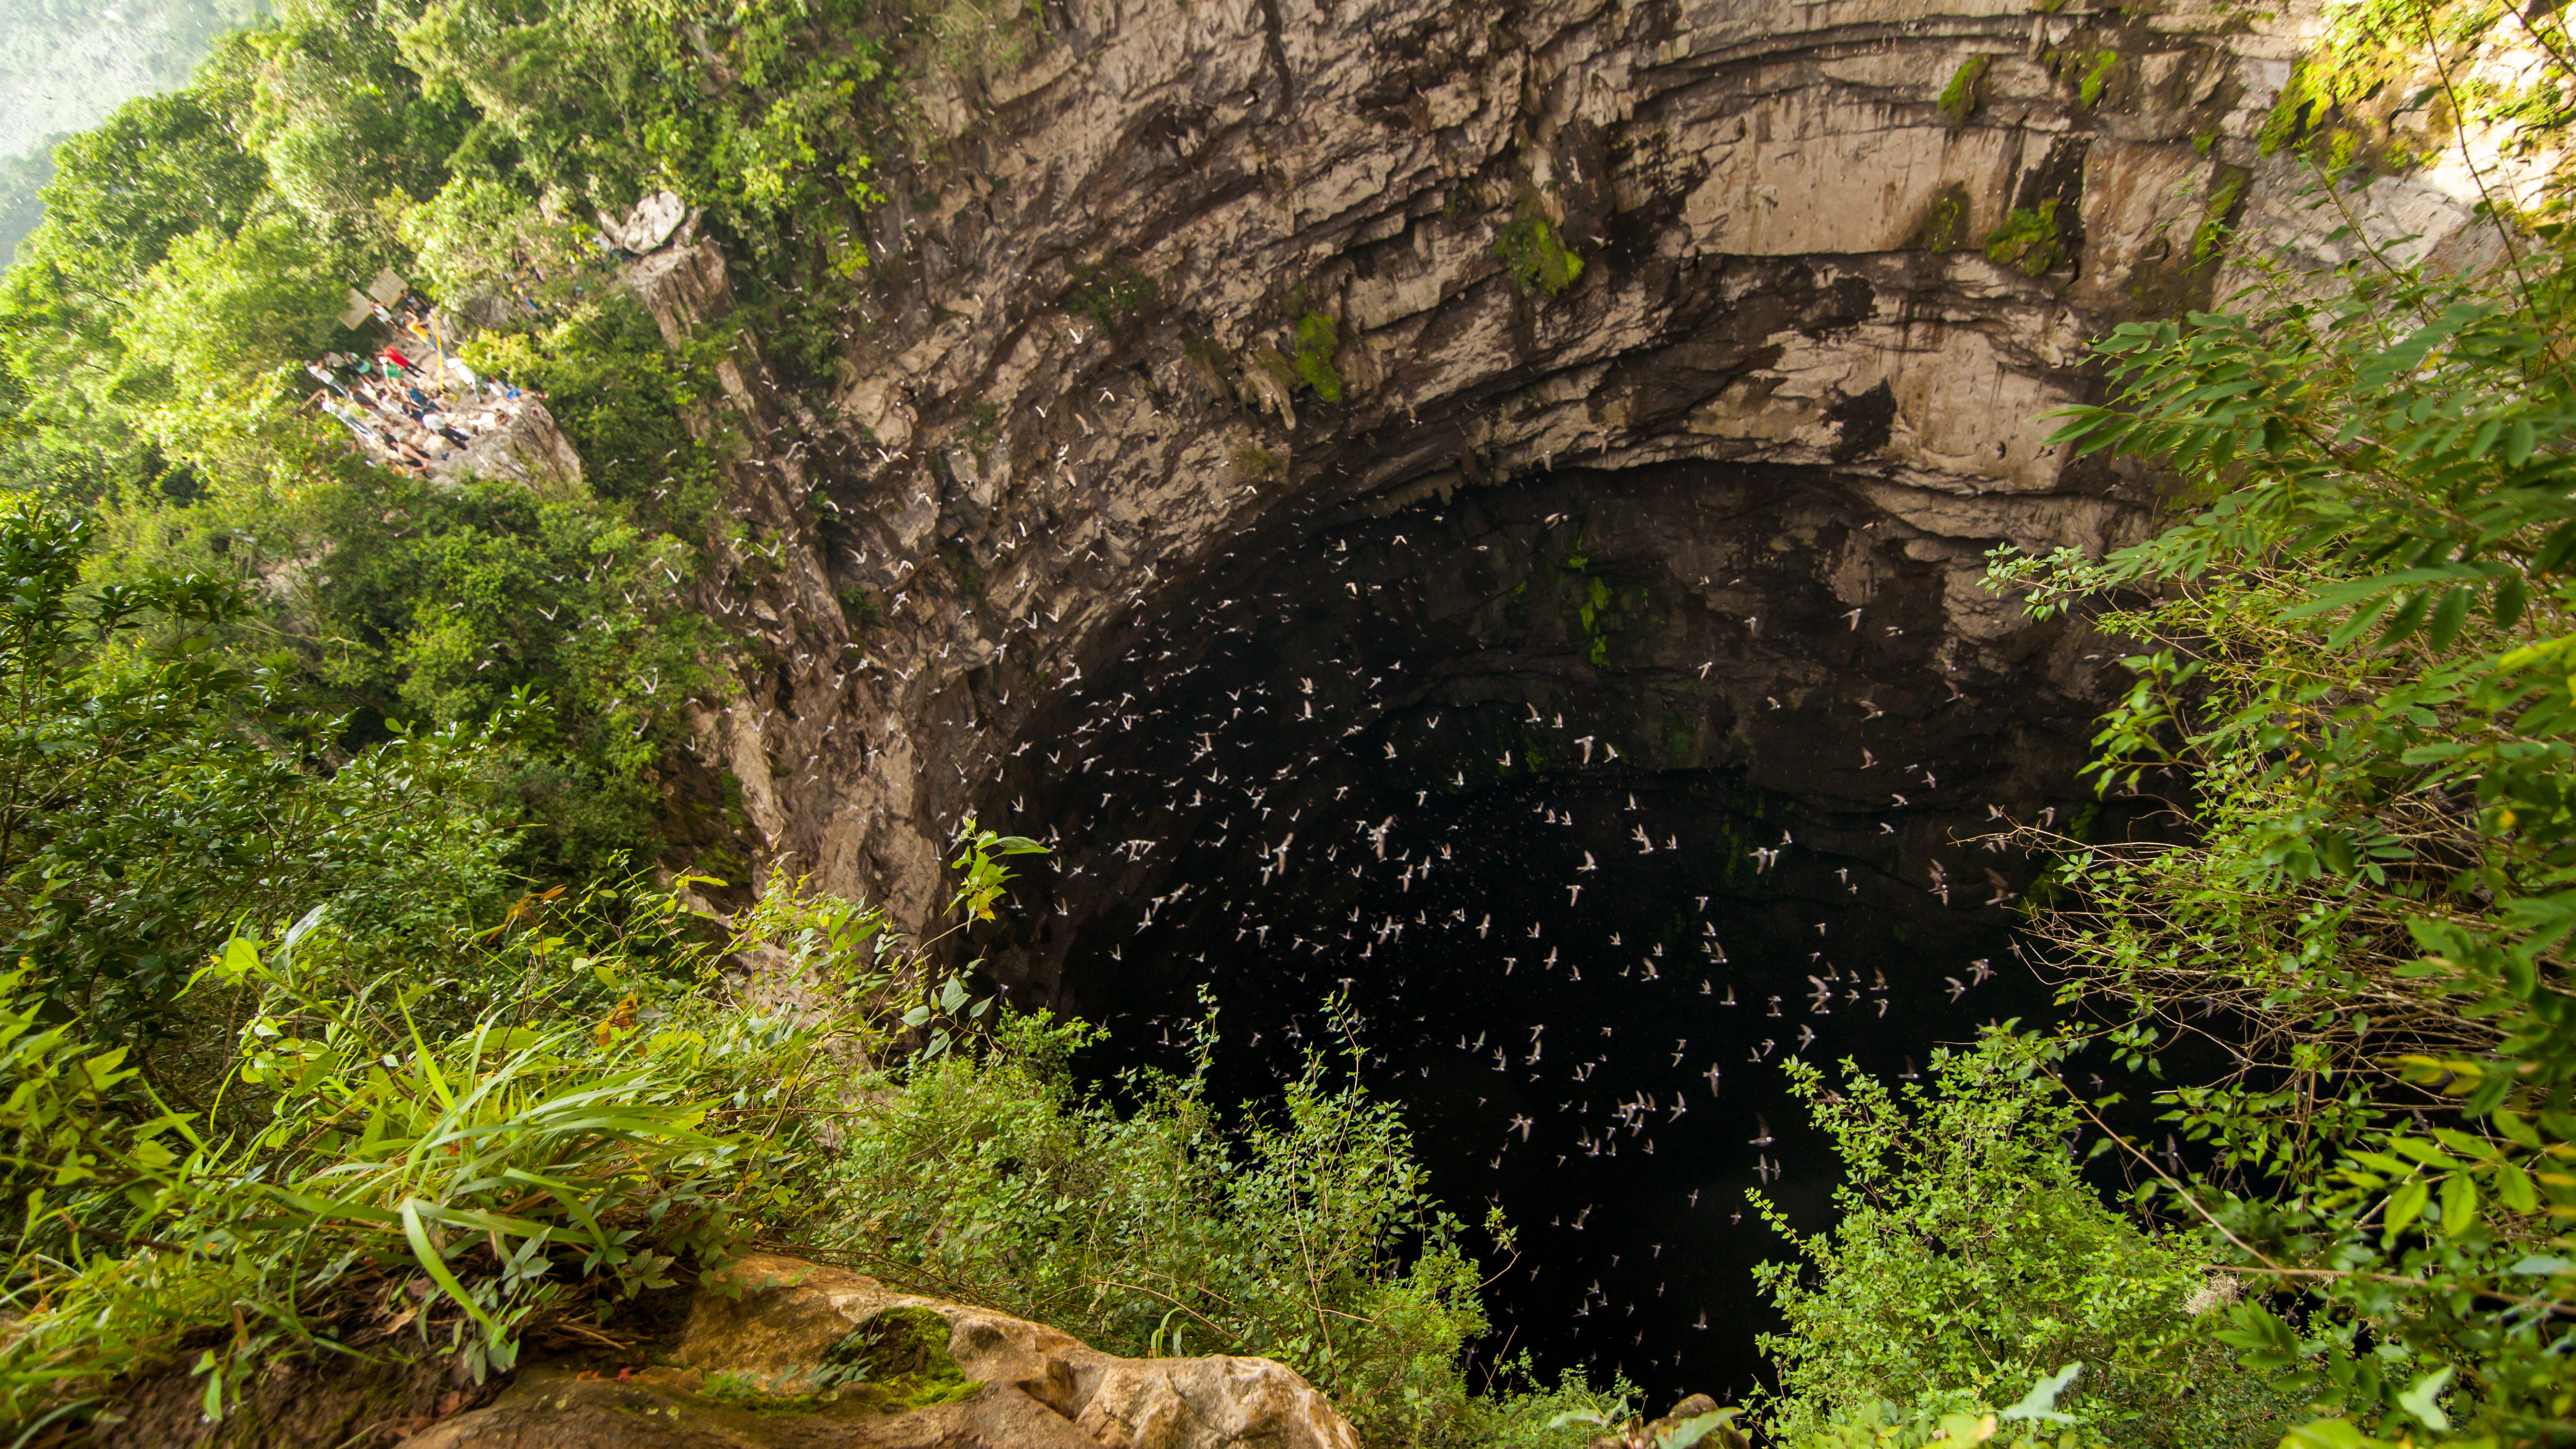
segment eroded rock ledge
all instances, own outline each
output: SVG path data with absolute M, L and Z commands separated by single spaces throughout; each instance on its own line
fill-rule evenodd
M 1326 1399 L 1289 1368 L 1267 1359 L 1216 1357 L 1133 1360 L 1101 1353 L 1054 1329 L 986 1310 L 905 1294 L 857 1274 L 780 1257 L 755 1254 L 699 1290 L 677 1342 L 652 1353 L 636 1349 L 619 1362 L 565 1361 L 531 1367 L 488 1405 L 457 1415 L 406 1441 L 414 1449 L 766 1449 L 776 1446 L 865 1446 L 870 1449 L 980 1444 L 1046 1449 L 1358 1449 L 1352 1429 Z M 863 1370 L 863 1376 L 827 1388 L 835 1368 Z

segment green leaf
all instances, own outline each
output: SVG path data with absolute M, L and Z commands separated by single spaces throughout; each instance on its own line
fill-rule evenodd
M 1709 1434 L 1724 1426 L 1738 1414 L 1738 1409 L 1730 1407 L 1699 1414 L 1674 1425 L 1660 1436 L 1657 1442 L 1661 1449 L 1690 1449 Z
M 211 1350 L 202 1351 L 192 1372 L 205 1375 L 207 1381 L 201 1396 L 200 1406 L 203 1417 L 210 1422 L 220 1423 L 224 1416 L 223 1394 L 224 1376 L 220 1370 Z
M 2451 1172 L 2462 1170 L 2466 1164 L 2445 1154 L 2435 1145 L 2420 1138 L 2400 1135 L 2389 1138 L 2388 1146 L 2440 1171 Z
M 2025 1420 L 2055 1423 L 2074 1423 L 2074 1417 L 2054 1411 L 2058 1398 L 2077 1378 L 2084 1367 L 2080 1360 L 2064 1364 L 2056 1374 L 2039 1378 L 2015 1405 L 2000 1412 L 1998 1417 L 2004 1420 Z
M 2369 1438 L 2346 1419 L 2321 1419 L 2291 1428 L 2281 1441 L 2281 1449 L 2370 1449 L 2379 1442 Z
M 2446 1236 L 2457 1238 L 2478 1221 L 2479 1195 L 2473 1180 L 2465 1173 L 2452 1175 L 2444 1180 L 2441 1199 L 2442 1207 L 2442 1227 Z
M 2403 1185 L 2390 1195 L 2385 1215 L 2386 1233 L 2391 1238 L 2403 1230 L 2420 1216 L 2430 1197 L 2430 1184 L 2418 1179 Z
M 427 1275 L 461 1307 L 483 1329 L 490 1340 L 500 1337 L 499 1327 L 473 1299 L 448 1266 L 444 1256 L 428 1234 L 421 1210 L 431 1206 L 416 1199 L 405 1199 L 399 1210 L 403 1229 L 416 1261 Z
M 2535 1212 L 2539 1206 L 2536 1192 L 2528 1176 L 2520 1166 L 2510 1162 L 2499 1163 L 2496 1169 L 2496 1190 L 2498 1198 L 2511 1210 L 2518 1213 Z
M 2470 606 L 2475 596 L 2475 590 L 2467 586 L 2457 586 L 2446 592 L 2434 613 L 2427 631 L 2427 645 L 2437 652 L 2445 650 L 2456 640 L 2468 616 Z
M 2499 629 L 2511 629 L 2521 620 L 2527 604 L 2527 592 L 2523 574 L 2512 573 L 2507 575 L 2497 589 L 2492 606 L 2492 618 Z
M 2446 1433 L 2453 1427 L 2450 1418 L 2438 1405 L 2438 1399 L 2454 1377 L 2454 1370 L 2449 1365 L 2424 1376 L 2398 1397 L 2399 1406 L 2435 1433 Z

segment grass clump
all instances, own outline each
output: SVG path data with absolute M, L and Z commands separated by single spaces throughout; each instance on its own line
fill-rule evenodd
M 120 1049 L 95 1045 L 68 1028 L 37 1031 L 23 972 L 0 978 L 0 1037 L 8 1043 L 12 1175 L 24 1209 L 11 1234 L 11 1291 L 24 1307 L 0 1344 L 0 1414 L 78 1418 L 108 1402 L 121 1375 L 195 1361 L 208 1415 L 219 1419 L 249 1376 L 282 1359 L 395 1336 L 460 1360 L 470 1378 L 510 1369 L 527 1334 L 550 1322 L 598 1322 L 685 1269 L 720 1263 L 749 1230 L 743 1210 L 775 1189 L 788 1162 L 749 1124 L 765 1114 L 714 1105 L 748 1091 L 782 1106 L 800 1100 L 814 1073 L 794 1060 L 812 1044 L 784 1027 L 696 1019 L 695 1041 L 641 1028 L 641 995 L 632 993 L 587 1025 L 551 1014 L 490 1013 L 460 1029 L 424 1034 L 414 1012 L 444 980 L 356 973 L 344 946 L 320 928 L 266 951 L 237 938 L 200 985 L 246 1001 L 249 1021 L 215 1086 L 229 1101 L 209 1110 L 181 1110 L 137 1078 Z M 205 1329 L 230 1321 L 232 1329 L 208 1344 Z

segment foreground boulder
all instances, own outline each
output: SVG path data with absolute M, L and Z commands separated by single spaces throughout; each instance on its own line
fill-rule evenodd
M 1237 1444 L 1276 1449 L 1358 1449 L 1353 1430 L 1325 1398 L 1291 1369 L 1267 1359 L 1223 1357 L 1134 1360 L 1104 1354 L 1059 1331 L 1002 1314 L 899 1292 L 858 1274 L 780 1257 L 753 1254 L 701 1287 L 676 1342 L 614 1362 L 534 1364 L 488 1404 L 451 1417 L 405 1441 L 413 1449 L 729 1449 L 739 1446 L 1061 1446 L 1065 1449 L 1206 1449 Z

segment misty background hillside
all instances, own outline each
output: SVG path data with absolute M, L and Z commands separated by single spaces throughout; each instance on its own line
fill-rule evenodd
M 52 175 L 51 149 L 63 136 L 93 126 L 129 98 L 179 88 L 219 35 L 252 22 L 266 8 L 257 0 L 133 0 L 129 3 L 90 4 L 59 0 L 8 0 L 0 5 L 0 264 L 4 264 L 41 215 L 40 190 Z

